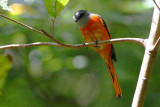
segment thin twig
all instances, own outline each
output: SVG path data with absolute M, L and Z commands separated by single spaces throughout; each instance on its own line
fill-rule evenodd
M 48 37 L 54 41 L 58 44 L 64 47 L 70 47 L 70 45 L 66 44 L 63 43 L 57 40 L 53 37 L 47 33 L 47 32 L 42 29 L 40 30 L 44 33 L 42 34 Z
M 61 42 L 56 39 L 55 40 L 54 33 L 54 27 L 55 19 L 57 18 L 52 19 L 54 18 L 51 18 L 52 24 L 52 40 L 59 44 L 63 46 L 68 47 L 68 45 Z M 43 29 L 44 34 L 48 35 L 50 34 L 47 34 Z
M 118 39 L 113 39 L 102 41 L 98 41 L 98 44 L 101 45 L 105 43 L 109 43 L 107 44 L 113 43 L 126 42 L 136 43 L 144 47 L 145 47 L 145 40 L 147 39 L 137 38 L 116 38 Z M 94 43 L 93 41 L 92 43 Z M 96 45 L 96 44 L 95 43 L 95 45 Z
M 0 16 L 1 16 L 11 21 L 16 23 L 29 29 L 36 32 L 41 34 L 51 39 L 56 42 L 56 43 L 65 47 L 69 46 L 68 45 L 63 43 L 59 41 L 54 38 L 54 20 L 52 18 L 51 20 L 53 25 L 53 29 L 52 34 L 53 36 L 52 36 L 49 34 L 44 30 L 43 29 L 39 30 L 29 26 L 21 22 L 17 21 L 2 14 L 0 14 Z
M 0 16 L 1 16 L 11 21 L 16 23 L 29 29 L 36 32 L 41 34 L 51 39 L 57 43 L 63 46 L 66 45 L 62 43 L 57 40 L 50 35 L 45 31 L 43 29 L 39 30 L 25 24 L 21 22 L 17 21 L 2 14 L 0 14 Z
M 12 44 L 8 45 L 0 46 L 0 50 L 8 49 L 17 48 L 27 48 L 37 46 L 51 46 L 60 47 L 62 46 L 56 43 L 46 42 L 34 42 L 36 43 L 24 44 Z
M 29 29 L 38 33 L 43 34 L 43 32 L 41 32 L 41 31 L 27 25 L 21 22 L 15 20 L 6 16 L 2 14 L 0 14 L 0 16 L 1 16 L 11 21 L 23 26 Z
M 149 51 L 153 51 L 158 49 L 160 45 L 160 37 L 159 37 L 152 49 Z
M 0 16 L 1 16 L 9 20 L 21 25 L 22 26 L 23 26 L 31 30 L 41 34 L 51 39 L 57 43 L 58 44 L 62 46 L 62 47 L 75 48 L 73 49 L 81 48 L 81 47 L 75 47 L 78 45 L 74 46 L 76 45 L 72 46 L 74 45 L 65 44 L 55 39 L 54 36 L 52 36 L 49 34 L 44 30 L 43 29 L 39 30 L 38 30 L 23 23 L 15 20 L 6 16 L 2 14 L 0 14 Z M 99 41 L 98 45 L 99 43 L 99 45 L 102 44 L 106 43 L 106 41 L 109 43 L 113 42 L 111 43 L 120 42 L 131 42 L 139 44 L 145 47 L 145 43 L 144 40 L 146 39 L 134 38 L 118 38 L 120 39 L 115 39 L 103 41 Z M 83 46 L 82 47 L 88 47 L 83 44 Z M 88 43 L 94 45 L 96 44 L 93 43 Z M 54 23 L 54 20 L 53 21 Z M 54 34 L 54 31 L 53 32 Z
M 52 36 L 48 34 L 45 30 L 41 29 L 42 34 L 47 37 L 53 40 Z
M 57 43 L 47 42 L 35 42 L 37 43 L 23 44 L 15 44 L 0 46 L 0 50 L 15 48 L 27 48 L 37 46 L 50 46 L 59 47 L 63 47 L 77 49 L 85 47 L 91 47 L 97 45 L 97 43 L 93 42 L 82 44 L 65 44 L 65 46 L 63 46 Z M 101 41 L 98 42 L 98 45 L 107 44 L 113 43 L 128 42 L 136 43 L 141 45 L 144 46 L 143 43 L 144 39 L 138 38 L 116 38 L 118 39 L 113 39 L 109 40 Z
M 52 36 L 54 39 L 54 27 L 55 19 L 51 18 L 52 24 Z
M 153 0 L 155 4 L 159 10 L 160 12 L 160 7 L 158 5 L 155 0 Z

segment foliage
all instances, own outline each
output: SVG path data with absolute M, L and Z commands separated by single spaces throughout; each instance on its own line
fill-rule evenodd
M 44 0 L 45 5 L 47 10 L 50 15 L 54 17 L 54 21 L 57 15 L 58 16 L 68 3 L 70 1 L 68 0 Z

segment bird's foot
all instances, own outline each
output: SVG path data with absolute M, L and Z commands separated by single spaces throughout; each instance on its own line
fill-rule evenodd
M 86 42 L 83 42 L 83 46 L 87 45 L 86 44 Z
M 93 46 L 96 47 L 100 48 L 102 47 L 98 45 L 98 40 L 94 41 L 96 45 L 97 46 Z

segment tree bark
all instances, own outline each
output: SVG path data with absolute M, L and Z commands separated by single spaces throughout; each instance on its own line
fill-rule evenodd
M 152 71 L 153 66 L 155 61 L 158 48 L 153 48 L 156 46 L 154 45 L 159 45 L 159 39 L 158 39 L 160 36 L 160 14 L 159 10 L 157 6 L 155 6 L 153 14 L 153 17 L 151 27 L 150 33 L 148 39 L 146 41 L 145 53 L 144 56 L 143 61 L 142 63 L 140 72 L 137 85 L 133 100 L 132 105 L 132 107 L 143 107 L 145 98 L 146 96 L 146 94 L 148 86 Z M 156 0 L 156 2 L 158 5 L 159 7 L 159 0 Z

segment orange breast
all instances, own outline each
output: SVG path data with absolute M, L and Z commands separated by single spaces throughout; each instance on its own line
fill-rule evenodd
M 88 23 L 85 27 L 81 28 L 80 29 L 83 36 L 86 42 L 93 42 L 97 40 L 106 40 L 110 39 L 110 38 L 106 29 L 101 18 L 99 16 L 95 15 L 93 16 L 92 16 Z M 95 50 L 99 52 L 98 53 L 102 56 L 101 57 L 105 59 L 106 58 L 107 58 L 111 56 L 111 47 L 110 43 L 109 45 L 104 44 L 106 45 L 99 46 L 102 48 L 91 47 Z
M 105 28 L 105 27 L 102 20 L 99 16 L 95 15 L 93 16 L 92 16 L 87 25 L 88 26 L 86 26 L 82 28 L 80 28 L 81 30 L 81 32 L 84 38 L 87 42 L 92 42 L 98 40 L 105 40 L 110 39 L 106 29 Z

